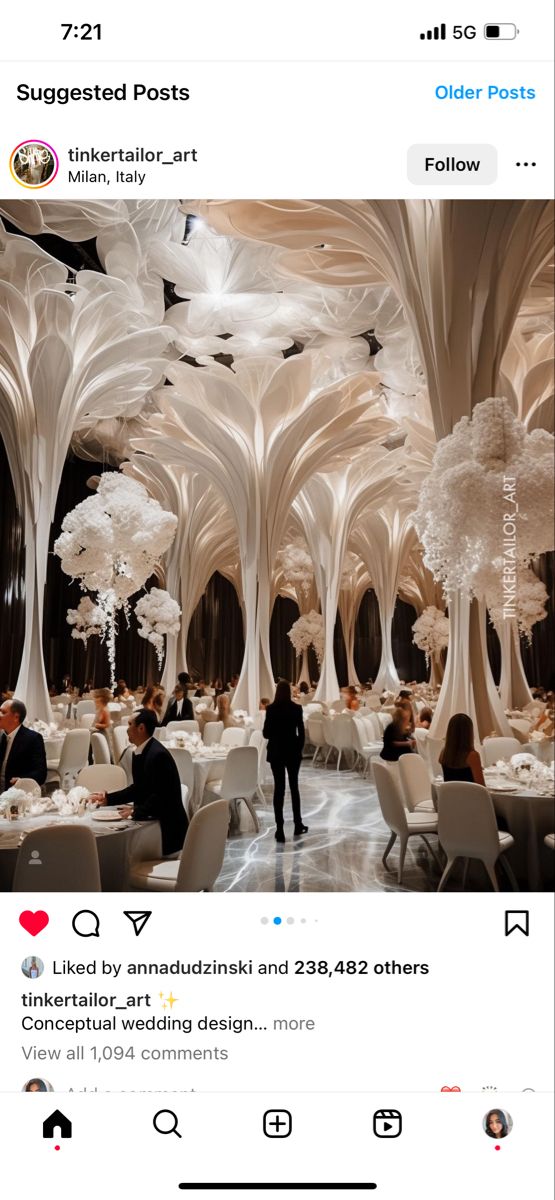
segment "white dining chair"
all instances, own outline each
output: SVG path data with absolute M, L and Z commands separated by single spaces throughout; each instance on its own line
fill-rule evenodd
M 45 893 L 54 892 L 100 892 L 101 886 L 98 856 L 95 837 L 89 826 L 56 824 L 56 826 L 37 829 L 27 835 L 18 853 L 13 882 L 13 892 L 35 892 Z
M 114 756 L 116 763 L 119 763 L 122 755 L 130 744 L 126 726 L 121 725 L 115 727 L 113 730 L 113 734 Z
M 445 739 L 433 737 L 428 733 L 425 742 L 425 747 L 432 780 L 442 775 L 442 769 L 439 758 L 444 746 Z
M 253 805 L 253 797 L 257 789 L 258 781 L 258 752 L 254 746 L 238 746 L 230 749 L 226 760 L 222 779 L 220 783 L 212 783 L 205 788 L 202 800 L 202 805 L 209 804 L 216 800 L 225 799 L 235 811 L 238 825 L 237 805 L 239 800 L 244 800 L 253 820 L 256 832 L 260 831 L 257 815 Z
M 69 777 L 69 781 L 73 781 L 80 770 L 87 765 L 90 745 L 90 734 L 88 730 L 74 729 L 67 732 L 64 739 L 58 763 L 55 767 L 49 768 L 48 773 L 51 777 L 57 775 L 62 783 L 65 777 Z
M 96 714 L 86 713 L 77 718 L 79 727 L 85 729 L 91 730 L 95 722 L 96 718 Z
M 16 785 L 17 789 L 35 797 L 41 797 L 41 787 L 36 780 L 24 777 L 18 779 Z
M 266 766 L 267 760 L 266 756 L 267 748 L 267 742 L 260 730 L 253 730 L 250 735 L 249 740 L 249 746 L 255 746 L 258 756 L 258 775 L 257 794 L 264 804 L 265 798 L 263 790 L 263 785 L 265 780 Z
M 383 747 L 383 739 L 369 740 L 369 727 L 366 720 L 355 716 L 353 719 L 353 742 L 355 751 L 357 755 L 361 760 L 363 764 L 363 776 L 365 776 L 371 762 L 374 757 L 379 756 Z
M 230 817 L 227 800 L 219 799 L 195 812 L 191 820 L 179 859 L 152 860 L 135 863 L 130 871 L 129 884 L 132 890 L 191 892 L 212 891 L 223 864 Z
M 93 732 L 91 735 L 91 747 L 94 764 L 109 764 L 111 760 L 110 757 L 110 748 L 106 737 L 101 732 Z
M 482 744 L 483 749 L 484 767 L 494 766 L 500 760 L 507 761 L 515 754 L 521 753 L 521 745 L 516 738 L 502 736 L 498 737 L 485 737 Z
M 223 721 L 218 720 L 218 721 L 209 722 L 205 723 L 203 733 L 203 741 L 205 745 L 211 745 L 218 744 L 224 731 Z
M 124 789 L 127 785 L 127 776 L 124 768 L 117 765 L 102 763 L 84 766 L 77 776 L 76 785 L 87 788 L 90 792 L 104 791 L 113 792 Z
M 171 737 L 173 733 L 180 732 L 189 734 L 198 733 L 200 728 L 198 721 L 194 720 L 171 721 L 164 727 L 168 736 Z
M 437 891 L 443 890 L 446 881 L 457 859 L 462 857 L 465 861 L 463 890 L 465 885 L 467 868 L 469 859 L 476 859 L 482 862 L 495 891 L 500 891 L 494 866 L 499 858 L 513 889 L 518 890 L 518 884 L 508 861 L 502 857 L 514 844 L 514 839 L 509 833 L 498 830 L 493 804 L 487 788 L 475 783 L 465 782 L 448 782 L 435 785 L 438 799 L 439 835 L 440 843 L 448 858 Z
M 188 799 L 193 796 L 194 786 L 194 765 L 192 756 L 189 750 L 185 748 L 172 748 L 170 752 L 177 766 L 181 784 L 183 805 L 188 813 Z
M 246 741 L 248 734 L 244 728 L 231 727 L 223 730 L 220 739 L 220 744 L 235 747 L 242 747 L 246 745 Z
M 418 753 L 404 753 L 399 758 L 398 762 L 400 783 L 405 804 L 409 812 L 436 812 L 432 797 L 430 774 L 427 763 Z
M 323 752 L 327 745 L 324 733 L 323 718 L 315 716 L 309 716 L 307 723 L 307 727 L 308 739 L 311 745 L 315 748 L 312 760 L 312 765 L 315 765 L 319 754 L 323 756 Z
M 382 817 L 390 830 L 390 839 L 382 857 L 383 866 L 387 869 L 387 858 L 398 837 L 400 842 L 400 847 L 397 878 L 399 886 L 402 882 L 403 870 L 407 846 L 410 836 L 421 837 L 437 866 L 441 869 L 441 865 L 435 852 L 427 839 L 426 834 L 438 833 L 438 817 L 436 813 L 407 812 L 403 804 L 397 777 L 386 764 L 374 759 L 372 766 Z
M 383 732 L 392 721 L 392 717 L 391 713 L 382 710 L 376 714 L 380 723 Z
M 354 717 L 350 714 L 338 714 L 331 722 L 331 728 L 332 744 L 337 753 L 337 757 L 336 770 L 339 770 L 342 758 L 355 750 L 354 743 Z
M 95 715 L 96 711 L 96 705 L 94 700 L 79 700 L 75 707 L 75 716 L 78 722 L 84 715 Z

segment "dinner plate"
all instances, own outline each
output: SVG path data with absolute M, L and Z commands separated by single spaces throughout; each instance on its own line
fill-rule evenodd
M 92 820 L 103 821 L 126 821 L 128 818 L 122 816 L 117 809 L 102 809 L 97 811 L 96 811 L 91 814 Z
M 519 790 L 519 784 L 508 782 L 490 781 L 487 786 L 491 790 L 501 792 L 515 792 Z

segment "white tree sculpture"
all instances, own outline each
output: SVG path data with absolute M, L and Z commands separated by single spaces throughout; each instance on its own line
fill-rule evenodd
M 154 645 L 160 669 L 162 668 L 164 653 L 164 637 L 171 635 L 175 637 L 179 633 L 181 610 L 179 605 L 166 590 L 154 587 L 137 601 L 134 609 L 139 625 L 139 635 Z
M 430 683 L 435 684 L 440 680 L 440 673 L 438 667 L 441 661 L 441 651 L 447 648 L 449 640 L 449 621 L 443 610 L 431 605 L 423 609 L 422 613 L 413 624 L 413 643 L 425 653 L 427 663 L 431 668 Z
M 305 654 L 312 645 L 319 664 L 322 663 L 324 651 L 324 621 L 322 615 L 314 610 L 299 617 L 287 633 L 294 647 L 297 657 Z
M 384 436 L 392 427 L 372 400 L 373 374 L 357 374 L 327 388 L 313 389 L 313 378 L 321 370 L 317 356 L 301 354 L 288 359 L 250 358 L 236 363 L 233 371 L 218 364 L 201 370 L 182 363 L 170 365 L 167 373 L 174 386 L 157 393 L 164 416 L 153 420 L 159 436 L 137 442 L 135 447 L 201 472 L 214 483 L 235 518 L 240 549 L 246 622 L 246 640 L 242 671 L 234 699 L 235 706 L 256 712 L 260 695 L 271 695 L 274 687 L 269 642 L 271 575 L 294 497 L 318 468 L 331 464 L 360 443 Z
M 313 563 L 303 538 L 297 537 L 278 551 L 277 559 L 284 578 L 297 591 L 302 592 L 305 597 L 309 596 L 314 577 Z
M 391 499 L 377 512 L 369 511 L 363 515 L 352 537 L 352 544 L 367 568 L 378 601 L 382 639 L 381 657 L 378 672 L 373 685 L 375 691 L 387 690 L 398 691 L 400 682 L 393 656 L 391 631 L 400 578 L 405 569 L 405 564 L 417 538 L 413 522 L 413 501 L 401 495 Z
M 341 470 L 314 475 L 301 491 L 294 504 L 294 510 L 302 524 L 314 564 L 316 581 L 325 625 L 325 654 L 316 696 L 318 700 L 333 701 L 340 695 L 334 657 L 334 632 L 341 584 L 342 568 L 349 539 L 362 510 L 371 503 L 377 506 L 383 502 L 394 486 L 394 481 L 403 461 L 403 450 L 388 451 L 382 446 L 369 446 L 366 450 L 353 456 L 353 461 Z
M 68 609 L 66 621 L 72 628 L 71 636 L 75 639 L 82 640 L 85 645 L 91 636 L 104 636 L 106 629 L 106 613 L 100 605 L 94 603 L 89 596 L 83 596 L 76 609 Z
M 462 416 L 469 416 L 474 406 L 497 391 L 500 369 L 515 321 L 534 281 L 550 266 L 553 242 L 553 205 L 549 200 L 482 200 L 472 206 L 463 200 L 420 201 L 319 201 L 208 201 L 197 210 L 221 231 L 284 247 L 281 267 L 301 279 L 336 286 L 370 285 L 381 279 L 390 283 L 407 313 L 426 380 L 437 439 L 445 437 Z M 485 639 L 485 620 L 468 594 L 456 593 L 450 604 L 451 638 L 443 687 L 432 727 L 437 737 L 444 734 L 451 712 L 466 711 L 475 719 L 481 737 L 495 730 L 510 733 L 489 669 Z M 550 293 L 547 280 L 543 292 Z
M 343 563 L 338 601 L 338 607 L 346 650 L 348 678 L 348 684 L 356 686 L 360 684 L 354 660 L 355 632 L 356 621 L 362 598 L 370 586 L 370 578 L 366 568 L 358 556 L 347 550 Z
M 178 673 L 187 670 L 187 639 L 192 617 L 212 575 L 217 570 L 231 578 L 235 586 L 237 582 L 233 574 L 233 567 L 238 554 L 235 526 L 219 494 L 203 475 L 146 453 L 134 453 L 121 469 L 124 473 L 139 480 L 162 506 L 173 512 L 177 518 L 176 536 L 165 557 L 165 583 L 170 594 L 178 598 L 182 611 L 181 626 L 178 635 L 168 634 L 162 684 L 168 689 L 173 688 Z
M 74 430 L 101 417 L 120 413 L 133 406 L 164 376 L 163 356 L 170 334 L 164 329 L 147 325 L 142 312 L 130 304 L 123 283 L 95 272 L 80 272 L 76 284 L 68 284 L 67 268 L 25 238 L 0 233 L 0 421 L 17 500 L 25 530 L 25 643 L 15 692 L 26 702 L 30 716 L 49 720 L 51 713 L 44 668 L 42 642 L 43 605 L 49 537 L 62 470 Z
M 521 708 L 533 699 L 523 667 L 520 645 L 520 634 L 531 643 L 533 626 L 547 617 L 546 605 L 548 595 L 544 584 L 527 564 L 519 564 L 516 573 L 516 594 L 515 615 L 507 615 L 503 592 L 503 560 L 497 560 L 482 577 L 487 608 L 500 640 L 501 660 L 500 695 L 505 709 Z
M 101 474 L 96 493 L 75 507 L 64 519 L 61 533 L 54 545 L 54 551 L 60 558 L 63 572 L 80 581 L 82 590 L 96 593 L 97 603 L 106 615 L 106 635 L 112 687 L 115 687 L 115 649 L 117 612 L 121 610 L 128 614 L 130 597 L 143 587 L 175 535 L 177 517 L 163 510 L 156 500 L 150 498 L 141 484 L 114 471 Z

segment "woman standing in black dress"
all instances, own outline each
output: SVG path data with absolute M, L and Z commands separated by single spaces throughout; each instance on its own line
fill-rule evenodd
M 275 839 L 280 843 L 285 843 L 284 822 L 285 775 L 287 771 L 291 796 L 294 821 L 294 835 L 299 836 L 308 831 L 308 827 L 302 823 L 301 806 L 298 779 L 305 737 L 302 707 L 291 700 L 291 685 L 286 681 L 281 681 L 277 684 L 274 702 L 267 706 L 263 735 L 268 740 L 267 759 L 270 764 L 274 780 L 274 795 L 273 800 L 276 825 Z

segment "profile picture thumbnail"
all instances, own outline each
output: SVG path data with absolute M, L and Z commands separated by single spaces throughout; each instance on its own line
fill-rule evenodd
M 25 977 L 29 979 L 35 979 L 40 978 L 44 970 L 44 964 L 42 960 L 35 956 L 30 957 L 26 957 L 21 964 L 21 970 Z
M 51 1084 L 47 1080 L 36 1077 L 28 1080 L 22 1089 L 23 1092 L 29 1092 L 33 1093 L 40 1092 L 51 1092 L 54 1090 Z
M 58 171 L 59 161 L 55 150 L 47 143 L 40 141 L 27 141 L 19 144 L 12 152 L 10 160 L 10 168 L 13 178 L 24 187 L 40 189 L 53 181 Z
M 487 1136 L 496 1140 L 504 1139 L 512 1131 L 513 1121 L 509 1113 L 501 1109 L 492 1109 L 487 1113 L 483 1119 L 483 1128 Z

